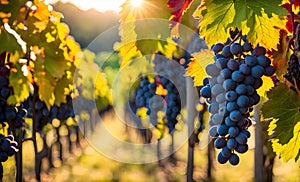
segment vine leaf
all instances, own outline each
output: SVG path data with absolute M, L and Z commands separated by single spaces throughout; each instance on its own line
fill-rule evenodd
M 130 13 L 126 18 L 122 16 L 121 17 L 121 18 L 123 21 L 120 26 L 119 29 L 120 34 L 121 38 L 121 42 L 119 42 L 115 43 L 114 48 L 114 49 L 119 51 L 120 56 L 122 60 L 121 61 L 121 69 L 125 67 L 124 66 L 130 63 L 132 59 L 140 55 L 140 53 L 137 48 L 136 46 L 136 42 L 137 36 L 135 32 L 135 25 L 134 21 L 135 19 L 133 15 L 133 14 Z
M 283 8 L 279 6 L 281 4 L 281 0 L 268 0 L 264 1 L 254 0 L 217 0 L 205 0 L 203 4 L 199 6 L 195 16 L 201 19 L 199 26 L 200 28 L 200 35 L 205 37 L 207 42 L 210 46 L 218 41 L 225 42 L 228 36 L 228 32 L 230 28 L 237 28 L 242 30 L 243 34 L 248 34 L 247 39 L 254 45 L 259 44 L 264 46 L 268 49 L 277 49 L 277 45 L 279 37 L 279 32 L 276 27 L 285 27 L 285 20 L 281 18 L 282 15 L 286 15 L 287 11 Z
M 20 53 L 22 53 L 23 52 L 21 47 L 19 43 L 18 44 L 16 37 L 11 34 L 4 29 L 1 28 L 0 31 L 0 43 L 1 41 L 0 48 L 0 52 L 4 52 L 6 51 L 14 54 L 16 51 Z
M 293 138 L 291 138 L 287 144 L 282 145 L 279 141 L 278 139 L 272 139 L 272 147 L 274 151 L 278 155 L 286 162 L 287 162 L 292 159 L 295 159 L 296 163 L 298 161 L 300 154 L 300 122 L 298 122 L 295 126 L 293 132 Z M 277 120 L 273 121 L 272 121 L 270 125 L 274 125 L 276 128 L 276 124 L 273 123 Z
M 283 30 L 281 30 L 280 33 L 280 41 L 278 45 L 277 46 L 277 51 L 273 49 L 269 53 L 271 56 L 272 54 L 273 64 L 276 70 L 276 74 L 279 76 L 280 76 L 286 73 L 287 68 L 288 64 L 287 64 L 289 57 L 291 53 L 288 52 L 289 48 L 289 43 L 287 39 L 287 32 Z
M 22 69 L 22 65 L 18 63 L 19 64 L 14 64 L 12 68 L 10 69 L 12 70 L 9 76 L 10 84 L 10 86 L 12 86 L 14 93 L 14 95 L 10 96 L 8 99 L 8 104 L 13 104 L 20 103 L 26 100 L 29 96 L 30 92 L 30 88 L 29 84 L 33 83 L 32 82 L 31 78 L 32 78 L 31 72 L 29 71 L 27 66 L 23 67 L 24 68 L 25 68 L 23 73 Z M 26 73 L 26 77 L 25 75 Z
M 190 6 L 193 2 L 193 0 L 169 0 L 168 3 L 168 7 L 173 9 L 172 14 L 170 18 L 170 22 L 172 31 L 172 35 L 178 37 L 179 37 L 179 25 L 182 19 L 182 17 L 187 10 L 188 10 Z
M 300 97 L 296 93 L 291 90 L 284 84 L 279 84 L 279 85 L 267 93 L 267 97 L 270 99 L 263 105 L 262 110 L 263 116 L 266 118 L 273 118 L 279 120 L 272 125 L 276 125 L 276 127 L 271 125 L 273 128 L 274 133 L 279 143 L 283 145 L 289 143 L 292 138 L 295 137 L 294 133 L 294 129 L 297 124 L 300 123 Z M 296 132 L 300 132 L 300 129 L 299 131 Z M 300 141 L 297 142 L 300 143 Z
M 257 93 L 261 96 L 265 96 L 266 92 L 269 91 L 273 86 L 274 88 L 274 83 L 272 79 L 272 78 L 265 76 L 262 77 L 263 83 L 263 84 L 257 91 Z
M 65 75 L 61 78 L 61 79 L 57 81 L 57 84 L 54 90 L 55 98 L 55 104 L 59 106 L 63 103 L 67 103 L 66 95 L 68 95 L 71 91 L 71 87 L 73 80 L 67 77 L 69 76 Z
M 38 91 L 39 97 L 42 101 L 44 101 L 48 108 L 49 110 L 50 108 L 50 107 L 54 105 L 55 98 L 54 91 L 57 83 L 54 77 L 49 74 L 45 69 L 43 56 L 38 54 L 37 59 L 35 62 L 34 73 L 34 80 L 37 85 L 38 85 L 39 89 Z
M 185 69 L 187 70 L 186 76 L 190 76 L 190 77 L 194 78 L 194 85 L 197 86 L 203 85 L 203 80 L 207 75 L 205 71 L 206 66 L 211 63 L 213 63 L 213 60 L 214 54 L 212 51 L 208 50 L 204 50 L 202 51 L 201 51 L 192 55 L 193 57 L 188 65 L 189 66 Z

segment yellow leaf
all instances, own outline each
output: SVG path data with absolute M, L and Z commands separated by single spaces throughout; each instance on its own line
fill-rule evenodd
M 292 139 L 286 144 L 282 145 L 279 143 L 277 142 L 280 140 L 276 139 L 273 139 L 272 141 L 272 145 L 274 152 L 282 158 L 284 162 L 287 162 L 292 159 L 297 159 L 295 158 L 299 155 L 300 149 L 300 122 L 299 122 L 295 125 L 294 130 L 294 134 Z
M 266 96 L 266 92 L 269 91 L 273 86 L 274 88 L 274 85 L 273 80 L 269 77 L 264 76 L 262 77 L 263 83 L 263 84 L 257 91 L 257 93 L 261 96 Z
M 262 16 L 259 16 L 255 15 L 251 16 L 251 22 L 249 19 L 247 26 L 252 28 L 249 32 L 247 37 L 249 42 L 250 42 L 254 45 L 260 44 L 260 45 L 265 47 L 268 49 L 272 49 L 277 50 L 277 46 L 280 36 L 280 34 L 279 29 L 275 28 L 275 26 L 280 27 L 285 27 L 285 22 L 276 15 L 273 15 L 270 19 L 266 13 L 262 12 Z
M 191 77 L 194 78 L 194 84 L 195 86 L 199 86 L 203 84 L 202 83 L 203 80 L 207 75 L 205 71 L 205 67 L 209 64 L 213 63 L 213 60 L 214 54 L 212 51 L 208 50 L 204 50 L 197 53 L 195 53 L 192 55 L 193 57 L 190 63 L 188 64 L 187 71 L 186 75 Z

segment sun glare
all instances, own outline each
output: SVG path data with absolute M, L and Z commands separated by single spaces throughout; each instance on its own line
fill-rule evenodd
M 131 2 L 132 6 L 138 8 L 136 7 L 140 7 L 143 1 L 144 0 L 131 0 Z
M 112 11 L 119 11 L 121 6 L 126 0 L 100 0 L 102 1 L 96 0 L 46 0 L 46 2 L 50 3 L 54 3 L 59 1 L 63 3 L 71 3 L 75 5 L 79 8 L 83 10 L 88 10 L 93 8 L 97 10 L 97 11 L 104 12 L 109 10 Z M 141 0 L 134 0 L 135 3 L 133 4 L 137 4 L 139 1 L 143 1 Z

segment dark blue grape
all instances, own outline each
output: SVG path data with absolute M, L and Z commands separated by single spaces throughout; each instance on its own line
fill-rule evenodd
M 251 135 L 249 131 L 247 130 L 243 130 L 240 132 L 244 134 L 248 137 L 246 138 L 250 138 Z
M 1 151 L 7 152 L 10 148 L 11 145 L 9 140 L 5 139 L 2 139 L 1 147 Z
M 240 64 L 239 68 L 240 72 L 244 74 L 245 75 L 247 75 L 251 73 L 251 68 L 246 64 Z
M 233 90 L 234 89 L 236 84 L 235 81 L 234 81 L 231 79 L 226 79 L 223 84 L 223 87 L 225 91 Z
M 219 104 L 215 102 L 214 102 L 210 104 L 208 108 L 208 111 L 213 114 L 217 113 L 219 109 Z
M 256 89 L 260 88 L 263 84 L 263 80 L 260 78 L 255 78 L 255 81 L 253 85 L 253 88 Z
M 245 59 L 245 63 L 249 66 L 251 67 L 256 65 L 257 64 L 257 60 L 255 56 L 246 56 Z
M 247 95 L 249 95 L 249 96 L 253 94 L 255 90 L 251 85 L 247 85 Z
M 243 145 L 241 145 L 239 144 L 235 149 L 236 152 L 240 153 L 244 153 L 248 151 L 248 145 L 247 144 Z
M 243 95 L 247 94 L 247 85 L 243 84 L 241 84 L 237 86 L 235 90 L 238 95 Z
M 254 77 L 250 76 L 252 75 L 248 75 L 244 78 L 243 83 L 247 84 L 245 85 L 250 85 L 254 84 L 255 81 Z
M 221 152 L 220 151 L 217 157 L 218 162 L 221 164 L 225 164 L 228 160 L 229 158 L 223 156 Z
M 219 127 L 215 126 L 212 126 L 209 130 L 209 135 L 212 137 L 217 137 L 218 136 L 217 129 Z
M 224 147 L 223 147 L 220 153 L 221 153 L 223 157 L 229 158 L 232 154 L 232 150 L 231 150 L 226 146 Z
M 8 156 L 6 152 L 2 152 L 1 150 L 0 155 L 0 162 L 6 162 L 8 158 Z
M 262 66 L 258 65 L 256 65 L 252 67 L 251 70 L 251 76 L 256 77 L 254 78 L 259 78 L 263 76 L 265 72 L 265 70 Z
M 230 70 L 235 71 L 233 70 L 238 70 L 239 68 L 239 64 L 236 60 L 232 59 L 231 59 L 227 62 L 227 66 Z
M 241 132 L 238 136 L 235 137 L 235 141 L 240 144 L 245 145 L 247 142 L 247 136 Z
M 238 106 L 244 108 L 248 107 L 249 105 L 249 101 L 250 103 L 248 96 L 242 95 L 241 95 L 237 98 L 237 102 L 236 100 Z
M 236 126 L 236 122 L 231 120 L 230 117 L 226 117 L 225 120 L 225 124 L 228 126 Z
M 206 66 L 206 70 L 205 68 L 207 74 L 214 77 L 218 76 L 220 71 L 215 64 L 210 64 Z
M 217 131 L 219 135 L 224 136 L 228 133 L 228 131 L 229 127 L 225 124 L 221 124 L 220 126 L 219 124 Z
M 227 45 L 223 47 L 222 51 L 222 55 L 227 58 L 231 57 L 232 55 L 230 49 L 230 47 L 231 46 Z
M 227 91 L 225 95 L 226 100 L 228 101 L 232 101 L 236 100 L 237 96 L 236 92 L 231 90 L 229 91 Z
M 268 57 L 264 56 L 258 56 L 257 58 L 258 64 L 264 67 L 268 67 L 271 63 L 271 61 Z
M 214 142 L 214 146 L 218 149 L 220 149 L 224 147 L 225 145 L 226 147 L 226 140 L 223 138 L 217 138 Z
M 205 98 L 210 98 L 211 96 L 211 89 L 209 85 L 207 85 L 203 87 L 200 91 L 200 95 Z
M 266 49 L 265 48 L 261 46 L 258 46 L 254 48 L 252 52 L 252 55 L 256 56 L 256 57 L 265 55 L 266 53 Z
M 7 99 L 11 94 L 11 89 L 5 87 L 3 88 L 2 88 L 0 93 L 2 98 Z
M 232 137 L 236 137 L 240 132 L 238 127 L 232 126 L 231 126 L 228 131 L 228 132 L 231 138 Z
M 226 145 L 228 149 L 231 149 L 232 150 L 236 148 L 238 144 L 236 140 L 233 138 L 229 138 L 227 142 L 227 145 Z
M 252 46 L 249 42 L 245 41 L 242 47 L 244 52 L 247 52 L 252 51 Z
M 231 112 L 229 116 L 232 121 L 237 121 L 241 120 L 242 116 L 239 110 L 235 110 Z
M 213 50 L 215 54 L 216 52 L 216 54 L 220 52 L 220 50 L 221 52 L 224 46 L 224 44 L 220 43 L 218 43 L 216 44 L 212 47 L 212 52 Z
M 214 57 L 214 59 L 215 61 L 220 58 L 224 58 L 225 57 L 221 54 L 216 54 Z
M 238 106 L 236 102 L 232 101 L 230 102 L 228 102 L 226 106 L 226 109 L 230 112 L 234 110 L 237 110 L 238 108 Z
M 233 153 L 229 159 L 230 164 L 233 165 L 237 165 L 239 162 L 240 161 L 238 155 L 234 153 Z
M 230 50 L 233 55 L 237 55 L 241 54 L 243 50 L 242 46 L 238 43 L 234 43 L 230 46 Z
M 209 79 L 207 77 L 203 79 L 203 84 L 205 87 L 208 83 L 209 85 Z
M 228 59 L 227 59 L 223 57 L 220 58 L 219 57 L 216 61 L 216 64 L 217 68 L 222 69 L 227 67 Z
M 223 76 L 226 80 L 227 78 L 231 78 L 231 76 L 232 72 L 227 68 L 223 68 L 225 69 L 222 69 L 220 73 L 222 77 Z
M 276 71 L 274 67 L 273 66 L 269 66 L 265 68 L 264 74 L 267 76 L 272 76 L 275 72 Z
M 245 77 L 243 73 L 242 73 L 238 70 L 237 70 L 233 72 L 231 76 L 233 78 L 231 79 L 237 82 L 242 82 L 243 81 Z

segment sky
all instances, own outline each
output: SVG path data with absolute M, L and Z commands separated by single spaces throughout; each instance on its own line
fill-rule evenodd
M 101 12 L 107 11 L 109 10 L 118 11 L 120 10 L 120 6 L 126 1 L 124 0 L 47 0 L 45 1 L 52 4 L 59 1 L 60 1 L 64 3 L 68 3 L 67 2 L 71 3 L 75 5 L 79 8 L 83 10 L 87 10 L 93 8 Z

